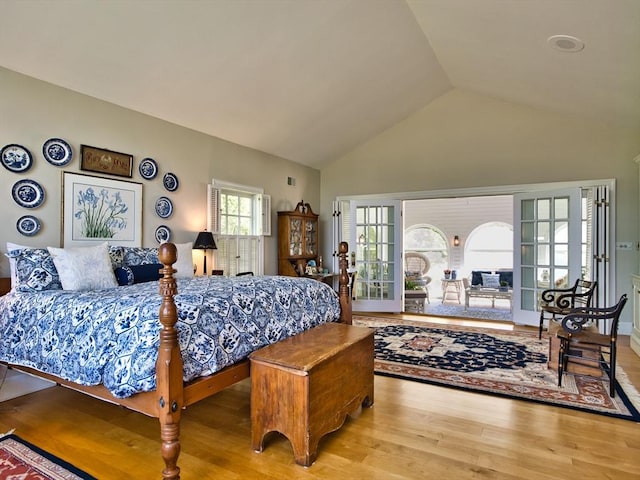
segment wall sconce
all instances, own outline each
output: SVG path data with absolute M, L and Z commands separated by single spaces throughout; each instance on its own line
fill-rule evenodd
M 455 235 L 453 239 L 453 246 L 457 247 L 460 246 L 460 240 L 458 235 Z

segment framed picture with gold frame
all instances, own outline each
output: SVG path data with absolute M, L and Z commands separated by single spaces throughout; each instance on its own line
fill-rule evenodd
M 81 162 L 80 166 L 81 170 L 132 178 L 133 156 L 131 155 L 106 149 L 89 146 L 85 145 L 81 145 Z

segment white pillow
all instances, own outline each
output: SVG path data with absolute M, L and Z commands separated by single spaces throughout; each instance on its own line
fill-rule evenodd
M 118 285 L 112 267 L 108 244 L 106 243 L 90 247 L 62 248 L 46 247 L 52 256 L 60 278 L 61 283 L 64 290 L 94 290 L 117 287 Z
M 11 282 L 11 289 L 13 290 L 17 283 L 16 261 L 15 258 L 9 257 L 10 272 Z M 7 253 L 16 250 L 22 250 L 29 247 L 12 243 L 10 242 L 6 242 Z
M 488 288 L 499 288 L 500 286 L 499 274 L 488 274 L 482 273 L 482 286 Z
M 192 242 L 188 242 L 181 244 L 176 244 L 177 252 L 177 260 L 173 267 L 177 272 L 174 278 L 192 278 L 194 275 L 193 268 L 194 262 L 193 264 Z

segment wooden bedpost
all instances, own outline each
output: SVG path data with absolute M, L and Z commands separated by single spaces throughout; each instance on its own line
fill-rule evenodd
M 178 333 L 175 325 L 177 321 L 177 309 L 174 299 L 177 289 L 176 279 L 172 275 L 177 271 L 171 267 L 177 261 L 177 249 L 173 243 L 164 243 L 159 246 L 159 258 L 164 266 L 160 271 L 163 276 L 159 281 L 159 288 L 162 299 L 159 315 L 161 325 L 158 355 L 156 365 L 156 386 L 158 417 L 160 422 L 161 452 L 165 465 L 161 475 L 164 480 L 178 480 L 180 476 L 180 470 L 177 463 L 180 452 L 180 417 L 184 402 L 183 395 L 183 368 L 178 339 Z
M 352 300 L 350 290 L 350 277 L 347 270 L 349 264 L 347 259 L 348 253 L 348 243 L 343 241 L 339 245 L 338 253 L 339 261 L 339 294 L 341 310 L 340 319 L 340 323 L 352 324 Z

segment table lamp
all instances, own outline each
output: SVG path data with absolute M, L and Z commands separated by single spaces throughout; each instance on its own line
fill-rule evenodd
M 198 233 L 198 235 L 193 246 L 193 249 L 204 249 L 204 257 L 203 274 L 207 276 L 207 249 L 217 249 L 217 247 L 212 233 L 207 231 L 203 231 Z

